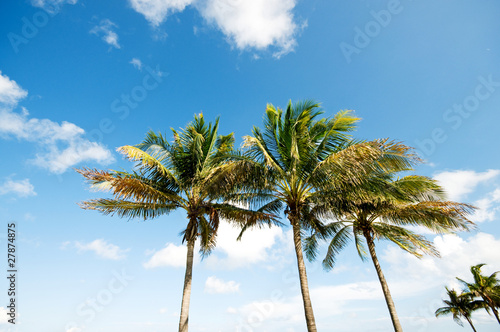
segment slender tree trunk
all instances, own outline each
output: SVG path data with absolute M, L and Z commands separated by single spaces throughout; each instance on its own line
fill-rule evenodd
M 376 255 L 374 242 L 371 236 L 368 232 L 364 232 L 364 236 L 366 237 L 367 242 L 372 260 L 377 272 L 382 288 L 386 302 L 387 306 L 389 310 L 394 329 L 397 332 L 402 332 L 403 330 L 401 326 L 391 294 L 385 278 Z
M 192 279 L 193 254 L 194 250 L 195 240 L 188 240 L 187 247 L 187 252 L 186 269 L 184 282 L 183 295 L 182 299 L 180 319 L 179 326 L 179 332 L 188 332 L 188 321 L 190 300 Z
M 498 312 L 494 306 L 491 306 L 493 312 L 496 319 L 499 324 L 500 324 L 500 320 Z
M 474 332 L 477 332 L 472 322 L 471 318 L 467 317 L 465 317 L 467 321 L 468 321 Z
M 495 304 L 491 298 L 489 296 L 480 294 L 480 295 L 486 303 L 492 310 L 495 317 L 498 323 L 500 324 L 500 320 L 499 318 L 498 311 L 495 306 Z
M 310 298 L 308 284 L 306 269 L 303 257 L 301 241 L 300 226 L 297 220 L 292 217 L 291 221 L 293 228 L 293 234 L 296 253 L 301 290 L 302 295 L 306 321 L 307 327 L 307 332 L 317 332 L 312 304 Z

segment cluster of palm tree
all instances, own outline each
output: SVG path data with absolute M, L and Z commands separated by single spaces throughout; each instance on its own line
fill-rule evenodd
M 497 275 L 500 271 L 495 272 L 489 276 L 481 274 L 481 268 L 486 264 L 478 264 L 470 268 L 474 281 L 470 283 L 458 278 L 457 279 L 464 285 L 465 289 L 459 293 L 453 289 L 445 288 L 447 293 L 448 299 L 442 301 L 447 305 L 439 308 L 435 312 L 436 317 L 451 314 L 456 323 L 462 326 L 461 318 L 465 318 L 475 332 L 476 331 L 471 318 L 472 313 L 477 310 L 484 309 L 495 317 L 498 323 L 500 324 L 498 309 L 500 309 L 500 279 L 497 278 Z
M 254 127 L 250 136 L 244 136 L 241 149 L 234 149 L 234 135 L 218 136 L 218 118 L 214 124 L 206 123 L 202 114 L 196 115 L 193 121 L 180 131 L 172 130 L 174 138 L 171 143 L 161 134 L 149 132 L 143 142 L 137 145 L 121 147 L 117 150 L 136 165 L 131 172 L 107 171 L 85 168 L 78 170 L 95 188 L 112 192 L 113 198 L 94 199 L 81 203 L 82 207 L 121 217 L 151 219 L 178 209 L 186 210 L 187 222 L 182 234 L 187 247 L 186 269 L 179 327 L 179 331 L 188 332 L 188 317 L 195 241 L 199 240 L 201 256 L 208 255 L 215 247 L 218 227 L 221 217 L 241 227 L 240 239 L 249 228 L 267 226 L 285 226 L 280 217 L 286 218 L 292 229 L 306 323 L 308 332 L 317 331 L 309 290 L 304 255 L 312 261 L 318 254 L 321 242 L 328 243 L 328 249 L 323 264 L 325 268 L 332 268 L 337 254 L 353 239 L 360 256 L 364 259 L 369 253 L 379 277 L 394 326 L 395 331 L 402 331 L 390 293 L 375 252 L 376 240 L 390 240 L 406 251 L 419 257 L 423 254 L 439 255 L 432 244 L 406 226 L 421 226 L 438 233 L 456 232 L 471 229 L 474 225 L 466 218 L 475 208 L 466 204 L 446 201 L 441 187 L 433 179 L 415 175 L 397 176 L 403 172 L 411 171 L 421 161 L 410 148 L 401 143 L 387 140 L 356 141 L 350 135 L 359 120 L 349 111 L 342 111 L 330 118 L 320 117 L 324 113 L 313 100 L 287 104 L 285 111 L 268 104 L 264 116 L 264 128 Z

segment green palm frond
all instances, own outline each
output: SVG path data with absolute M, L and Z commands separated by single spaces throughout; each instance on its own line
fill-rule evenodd
M 375 237 L 388 240 L 394 243 L 407 252 L 419 258 L 424 254 L 439 257 L 439 253 L 430 241 L 426 240 L 424 237 L 402 227 L 379 222 L 375 222 L 370 225 Z
M 447 233 L 455 231 L 468 231 L 475 228 L 474 223 L 467 219 L 467 215 L 471 214 L 475 210 L 474 206 L 467 204 L 453 202 L 433 201 L 425 201 L 412 204 L 398 204 L 390 205 L 382 210 L 380 214 L 381 218 L 399 225 L 423 226 L 437 233 Z
M 352 225 L 348 224 L 336 224 L 341 227 L 336 231 L 329 244 L 327 251 L 326 256 L 322 263 L 323 267 L 327 270 L 331 269 L 334 267 L 337 255 L 347 246 L 352 239 Z
M 435 312 L 435 316 L 439 317 L 452 314 L 453 319 L 458 325 L 463 326 L 463 321 L 462 323 L 461 318 L 465 318 L 470 320 L 473 312 L 484 307 L 483 302 L 474 300 L 474 296 L 470 293 L 466 292 L 458 293 L 453 289 L 446 288 L 448 299 L 443 300 L 446 306 L 438 308 Z
M 124 200 L 110 199 L 96 199 L 85 201 L 79 204 L 81 208 L 91 210 L 96 210 L 106 215 L 116 215 L 130 219 L 135 218 L 142 218 L 145 220 L 155 218 L 161 215 L 169 213 L 178 208 L 178 204 L 173 203 L 159 204 L 154 203 L 134 202 Z
M 249 183 L 248 175 L 260 171 L 251 160 L 239 151 L 234 151 L 234 135 L 218 136 L 219 118 L 213 123 L 206 122 L 202 114 L 198 114 L 185 128 L 178 131 L 171 129 L 175 140 L 168 142 L 162 134 L 149 131 L 142 143 L 134 146 L 126 145 L 117 150 L 135 164 L 132 172 L 103 171 L 85 168 L 77 170 L 94 188 L 107 191 L 114 195 L 113 199 L 97 199 L 81 203 L 82 208 L 97 210 L 104 214 L 116 215 L 131 218 L 154 218 L 180 208 L 187 212 L 188 220 L 186 227 L 181 233 L 184 241 L 192 241 L 200 237 L 202 257 L 207 255 L 214 249 L 216 236 L 221 217 L 240 225 L 246 223 L 253 225 L 267 224 L 272 225 L 279 223 L 275 214 L 281 207 L 280 202 L 271 203 L 262 189 L 267 185 L 261 185 L 253 196 L 239 197 L 239 191 Z M 234 206 L 239 202 L 249 202 L 248 206 L 254 207 L 262 202 L 267 203 L 257 209 L 247 209 Z M 232 205 L 224 202 L 227 197 L 235 198 Z

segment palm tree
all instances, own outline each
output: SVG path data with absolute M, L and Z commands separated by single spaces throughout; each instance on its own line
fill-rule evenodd
M 348 133 L 354 129 L 358 118 L 352 116 L 350 111 L 339 112 L 332 118 L 316 119 L 323 113 L 314 101 L 306 101 L 293 104 L 289 102 L 285 111 L 267 104 L 264 120 L 264 132 L 257 127 L 253 127 L 253 136 L 244 136 L 244 145 L 247 157 L 252 160 L 241 162 L 239 170 L 251 176 L 250 185 L 254 190 L 230 199 L 243 203 L 258 196 L 261 202 L 277 211 L 284 208 L 284 212 L 292 227 L 294 243 L 307 328 L 309 332 L 317 330 L 309 292 L 307 276 L 302 250 L 302 242 L 303 232 L 313 230 L 323 235 L 326 230 L 321 220 L 328 215 L 332 206 L 318 205 L 324 198 L 337 193 L 337 188 L 353 188 L 367 170 L 378 167 L 374 160 L 385 158 L 387 168 L 391 165 L 408 166 L 410 162 L 408 156 L 404 156 L 406 149 L 403 145 L 382 141 L 353 143 Z
M 391 241 L 404 250 L 420 258 L 424 254 L 439 256 L 437 250 L 422 236 L 404 227 L 407 226 L 422 226 L 438 233 L 462 230 L 468 230 L 474 225 L 465 216 L 474 209 L 470 205 L 446 201 L 442 201 L 444 193 L 434 180 L 421 176 L 410 175 L 399 179 L 394 179 L 394 172 L 373 172 L 365 183 L 357 187 L 357 191 L 343 194 L 346 201 L 341 208 L 337 220 L 326 226 L 331 229 L 333 234 L 323 264 L 325 269 L 333 268 L 337 254 L 353 239 L 360 257 L 365 260 L 367 255 L 366 244 L 380 282 L 395 331 L 400 332 L 402 329 L 390 291 L 376 254 L 375 247 L 375 240 L 382 239 Z M 313 260 L 317 253 L 317 235 L 314 234 L 306 240 L 306 253 L 309 259 Z
M 252 211 L 226 203 L 217 202 L 223 193 L 232 190 L 228 185 L 234 176 L 231 172 L 232 158 L 238 155 L 232 153 L 234 141 L 233 135 L 218 136 L 218 118 L 214 125 L 206 123 L 201 113 L 179 133 L 173 129 L 174 140 L 171 144 L 161 135 L 150 131 L 143 142 L 135 146 L 123 146 L 117 149 L 128 159 L 136 163 L 133 172 L 105 171 L 85 168 L 76 170 L 89 181 L 94 188 L 112 191 L 114 199 L 95 199 L 83 202 L 82 208 L 100 211 L 104 214 L 117 215 L 121 217 L 151 219 L 171 212 L 177 209 L 183 209 L 187 215 L 187 225 L 182 232 L 183 242 L 187 242 L 187 251 L 186 268 L 179 326 L 179 331 L 188 332 L 188 318 L 192 276 L 193 254 L 196 239 L 200 239 L 200 251 L 203 256 L 208 255 L 214 247 L 220 218 L 247 223 L 273 223 L 276 216 L 265 212 L 265 208 L 258 211 Z
M 459 294 L 453 289 L 449 289 L 446 287 L 447 294 L 449 299 L 443 301 L 446 305 L 446 306 L 438 308 L 435 313 L 436 317 L 452 314 L 454 320 L 458 325 L 463 326 L 463 324 L 460 318 L 465 318 L 470 325 L 474 332 L 477 332 L 472 322 L 471 314 L 474 311 L 484 307 L 479 301 L 474 301 L 474 296 L 468 292 L 464 292 Z
M 471 267 L 470 270 L 474 279 L 474 283 L 468 283 L 460 278 L 456 278 L 460 281 L 468 288 L 470 293 L 475 296 L 482 298 L 485 304 L 485 309 L 491 309 L 498 323 L 500 324 L 499 314 L 497 309 L 500 308 L 500 280 L 496 276 L 500 271 L 495 272 L 489 276 L 481 275 L 481 268 L 486 264 L 479 264 Z

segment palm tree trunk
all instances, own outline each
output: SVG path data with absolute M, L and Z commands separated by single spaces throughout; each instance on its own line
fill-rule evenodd
M 374 242 L 371 236 L 368 232 L 364 232 L 364 235 L 367 241 L 367 242 L 372 260 L 377 272 L 382 288 L 386 302 L 387 306 L 389 310 L 394 329 L 397 332 L 402 332 L 403 330 L 399 321 L 394 302 L 393 302 L 391 294 L 385 278 L 376 255 Z
M 495 304 L 492 299 L 489 296 L 485 295 L 481 295 L 480 293 L 480 295 L 486 303 L 492 310 L 495 317 L 498 323 L 500 324 L 500 321 L 497 309 L 496 308 Z
M 465 317 L 467 321 L 468 321 L 474 332 L 477 332 L 472 322 L 471 318 L 467 317 Z
M 291 222 L 293 227 L 293 234 L 299 274 L 301 290 L 303 301 L 304 308 L 307 327 L 307 332 L 317 332 L 312 304 L 310 298 L 307 277 L 306 269 L 303 257 L 301 241 L 300 226 L 297 219 L 292 218 Z
M 180 319 L 179 326 L 179 332 L 188 332 L 188 324 L 189 308 L 191 291 L 192 277 L 193 255 L 195 242 L 195 238 L 187 242 L 187 252 L 186 269 L 184 282 L 183 295 L 182 299 Z
M 497 322 L 500 324 L 500 320 L 498 312 L 494 306 L 491 306 L 493 312 L 495 317 L 496 317 Z

